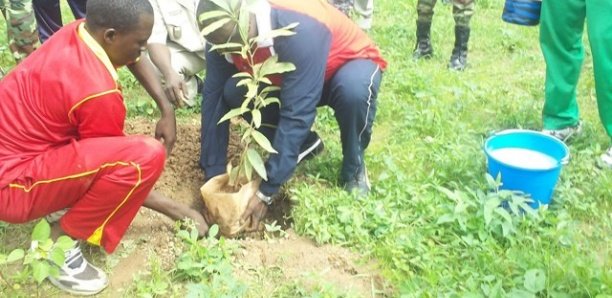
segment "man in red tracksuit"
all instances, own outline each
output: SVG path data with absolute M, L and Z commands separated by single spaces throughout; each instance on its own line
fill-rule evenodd
M 166 152 L 161 142 L 145 136 L 125 136 L 123 131 L 126 112 L 116 70 L 120 66 L 127 65 L 155 99 L 163 114 L 155 132 L 164 140 L 169 154 L 175 135 L 174 113 L 147 59 L 139 59 L 152 29 L 153 11 L 147 0 L 90 0 L 87 5 L 88 17 L 65 26 L 3 79 L 0 83 L 0 220 L 15 223 L 27 222 L 66 209 L 65 214 L 52 227 L 52 238 L 64 234 L 101 246 L 109 253 L 114 251 L 142 204 L 177 219 L 189 217 L 198 223 L 201 234 L 206 231 L 206 223 L 198 212 L 151 190 L 163 170 Z M 59 277 L 50 277 L 50 281 L 62 289 L 75 294 L 95 294 L 107 286 L 108 280 L 104 272 L 88 263 L 77 246 L 68 252 Z

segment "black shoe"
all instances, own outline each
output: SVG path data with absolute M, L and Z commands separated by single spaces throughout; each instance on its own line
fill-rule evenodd
M 468 43 L 470 35 L 470 28 L 466 27 L 456 26 L 455 29 L 455 43 L 454 47 L 448 66 L 449 69 L 457 71 L 463 71 L 467 66 Z
M 297 163 L 310 159 L 322 152 L 324 149 L 324 145 L 321 139 L 315 131 L 311 131 L 306 139 L 302 145 L 300 149 L 300 154 L 299 152 Z
M 417 40 L 413 54 L 413 59 L 430 59 L 433 55 L 433 48 L 431 44 L 430 37 L 431 22 L 417 22 L 417 33 L 416 31 Z
M 351 193 L 355 193 L 357 197 L 366 197 L 370 190 L 370 184 L 365 163 L 359 169 L 355 175 L 348 181 L 344 181 L 344 188 L 347 192 Z
M 202 94 L 203 90 L 204 84 L 203 80 L 197 75 L 194 75 L 195 78 L 197 83 L 197 94 Z

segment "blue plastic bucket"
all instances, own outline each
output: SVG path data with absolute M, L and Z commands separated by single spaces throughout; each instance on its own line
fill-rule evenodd
M 532 26 L 539 24 L 540 18 L 541 5 L 542 1 L 540 0 L 506 0 L 504 6 L 502 17 L 504 21 L 509 23 L 521 25 Z
M 487 159 L 487 172 L 495 178 L 501 173 L 501 189 L 523 192 L 535 201 L 530 205 L 535 208 L 542 204 L 550 204 L 554 188 L 559 178 L 562 167 L 569 159 L 569 149 L 563 142 L 551 136 L 536 131 L 526 130 L 506 130 L 493 135 L 486 140 L 484 148 Z

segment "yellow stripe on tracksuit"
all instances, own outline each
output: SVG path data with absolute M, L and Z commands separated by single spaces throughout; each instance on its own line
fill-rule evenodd
M 111 213 L 97 229 L 88 237 L 87 241 L 95 245 L 100 245 L 101 240 L 104 227 L 113 216 L 127 201 L 135 190 L 142 182 L 142 173 L 139 163 L 118 161 L 113 163 L 105 163 L 96 169 L 81 173 L 53 179 L 37 181 L 29 187 L 15 183 L 9 184 L 9 187 L 22 189 L 24 192 L 29 193 L 34 188 L 41 185 L 54 183 L 57 182 L 84 177 L 96 173 L 105 168 L 117 166 L 132 166 L 137 170 L 138 176 L 137 182 L 135 184 L 123 200 Z
M 105 95 L 113 93 L 121 93 L 121 92 L 116 85 L 116 88 L 114 89 L 109 90 L 90 95 L 86 97 L 78 102 L 73 106 L 71 108 L 68 113 L 68 118 L 71 124 L 73 121 L 72 115 L 74 111 L 75 110 L 81 105 L 91 99 Z

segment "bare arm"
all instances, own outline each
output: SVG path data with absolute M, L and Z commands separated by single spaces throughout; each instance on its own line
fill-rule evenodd
M 200 237 L 204 237 L 207 232 L 209 227 L 202 214 L 182 203 L 177 202 L 156 191 L 151 191 L 151 192 L 145 201 L 143 205 L 148 208 L 154 210 L 167 216 L 173 220 L 177 220 L 192 219 L 195 223 Z
M 138 62 L 127 66 L 137 79 L 143 86 L 148 93 L 155 101 L 161 113 L 161 117 L 157 124 L 155 132 L 155 137 L 158 139 L 163 139 L 164 144 L 166 147 L 168 156 L 170 154 L 176 140 L 176 123 L 173 105 L 168 100 L 161 86 L 161 83 L 157 76 L 153 67 L 153 66 L 147 56 L 143 56 Z
M 162 74 L 165 80 L 165 91 L 170 101 L 176 105 L 181 105 L 181 101 L 186 90 L 185 82 L 183 80 L 182 76 L 172 68 L 170 50 L 165 44 L 157 43 L 150 43 L 148 46 L 148 51 L 152 61 Z

